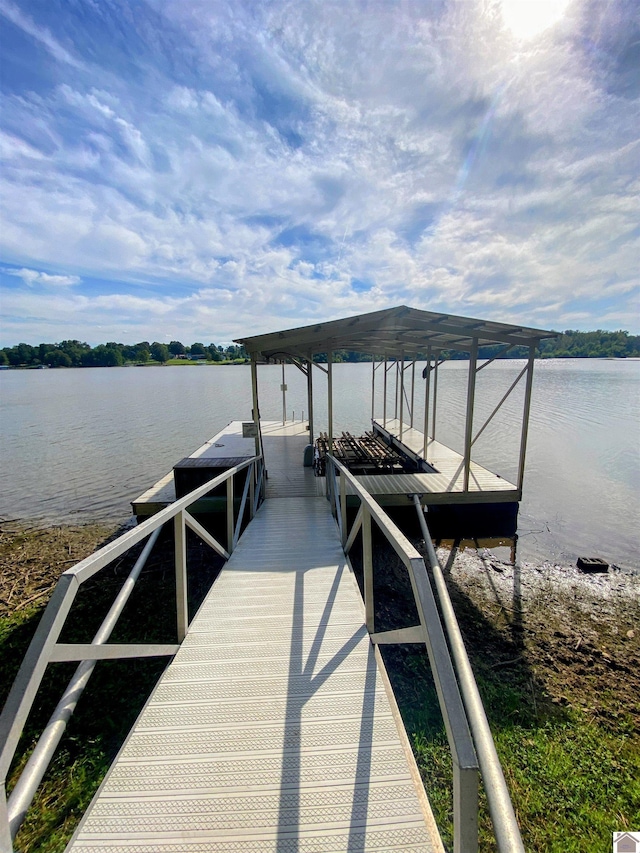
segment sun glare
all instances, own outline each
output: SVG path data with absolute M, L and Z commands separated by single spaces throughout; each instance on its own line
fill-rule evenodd
M 518 39 L 532 38 L 559 21 L 569 4 L 570 0 L 502 0 L 502 12 L 504 23 Z

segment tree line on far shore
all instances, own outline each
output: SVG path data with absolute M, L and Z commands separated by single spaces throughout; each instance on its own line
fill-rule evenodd
M 93 347 L 77 340 L 66 340 L 58 343 L 44 343 L 34 346 L 24 343 L 0 349 L 0 365 L 15 367 L 100 367 L 123 366 L 127 364 L 145 364 L 153 362 L 164 364 L 172 360 L 223 362 L 244 362 L 247 358 L 244 348 L 233 345 L 225 347 L 214 344 L 205 345 L 199 342 L 186 346 L 178 341 L 172 341 L 168 344 L 144 341 L 132 345 L 110 342 Z
M 0 366 L 17 367 L 97 367 L 155 363 L 164 364 L 170 361 L 203 361 L 215 363 L 241 363 L 249 360 L 244 347 L 232 345 L 224 347 L 212 343 L 206 346 L 198 341 L 187 347 L 177 340 L 168 344 L 144 341 L 132 345 L 110 342 L 94 347 L 76 340 L 67 340 L 59 343 L 32 345 L 24 343 L 0 349 Z M 640 335 L 632 335 L 622 330 L 613 332 L 600 330 L 589 332 L 566 330 L 556 338 L 542 341 L 537 354 L 542 358 L 617 358 L 640 357 Z M 333 360 L 337 362 L 353 362 L 370 361 L 370 355 L 362 353 L 341 350 L 333 353 Z M 480 358 L 490 358 L 498 355 L 505 345 L 498 344 L 479 348 Z M 507 358 L 523 358 L 528 356 L 527 347 L 516 347 L 503 356 Z M 441 357 L 448 359 L 467 359 L 468 353 L 456 351 L 444 351 Z M 327 360 L 322 356 L 317 356 L 316 361 Z

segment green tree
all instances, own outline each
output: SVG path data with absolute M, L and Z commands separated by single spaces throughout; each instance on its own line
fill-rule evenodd
M 85 342 L 81 342 L 77 340 L 65 340 L 56 345 L 55 348 L 58 348 L 64 352 L 70 357 L 73 366 L 81 366 L 83 357 L 87 353 L 91 351 L 91 347 Z
M 150 355 L 150 346 L 148 342 L 145 341 L 135 344 L 135 359 L 140 362 L 145 363 L 149 361 Z
M 167 347 L 172 356 L 183 355 L 186 353 L 186 349 L 184 345 L 178 341 L 171 341 Z
M 0 350 L 0 365 L 5 366 L 3 365 L 8 365 L 9 361 L 6 351 L 4 349 Z
M 170 357 L 170 352 L 168 346 L 157 341 L 152 343 L 150 349 L 151 357 L 156 361 L 162 364 L 166 363 Z
M 55 348 L 46 353 L 45 359 L 45 363 L 53 368 L 64 367 L 71 367 L 72 363 L 71 358 L 64 352 L 61 349 Z
M 191 344 L 190 351 L 190 355 L 200 355 L 198 356 L 206 355 L 204 344 L 199 342 Z

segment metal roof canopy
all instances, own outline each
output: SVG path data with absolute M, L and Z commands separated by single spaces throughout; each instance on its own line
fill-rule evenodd
M 289 355 L 307 358 L 319 353 L 344 349 L 383 357 L 403 354 L 407 359 L 425 354 L 428 346 L 434 355 L 444 350 L 471 352 L 473 346 L 496 344 L 534 346 L 544 339 L 557 336 L 554 332 L 490 321 L 414 309 L 406 306 L 357 315 L 352 317 L 260 335 L 236 339 L 236 343 L 242 344 L 248 353 L 262 358 L 279 360 Z
M 356 351 L 372 356 L 372 421 L 375 415 L 375 373 L 383 367 L 383 427 L 387 422 L 387 374 L 395 361 L 395 419 L 399 420 L 399 437 L 402 442 L 404 424 L 413 428 L 414 416 L 415 364 L 418 358 L 428 361 L 422 377 L 426 378 L 423 434 L 424 440 L 423 457 L 427 462 L 429 438 L 435 440 L 438 387 L 438 368 L 444 350 L 469 353 L 469 372 L 467 385 L 464 452 L 464 492 L 469 490 L 471 471 L 471 448 L 516 386 L 526 375 L 517 480 L 518 501 L 521 497 L 530 410 L 535 349 L 541 340 L 556 337 L 555 332 L 479 319 L 439 313 L 399 306 L 394 308 L 277 332 L 236 339 L 236 343 L 242 344 L 251 357 L 253 418 L 257 425 L 256 454 L 261 452 L 257 367 L 259 360 L 282 362 L 283 424 L 286 419 L 286 388 L 284 365 L 289 360 L 306 375 L 310 442 L 314 439 L 313 410 L 313 365 L 327 374 L 328 431 L 329 447 L 333 448 L 333 353 L 338 350 Z M 527 364 L 479 430 L 474 430 L 475 389 L 477 373 L 496 359 L 516 346 L 525 346 L 528 352 Z M 481 346 L 502 344 L 499 354 L 478 366 L 478 351 Z M 405 419 L 405 360 L 411 365 L 411 390 Z M 314 362 L 314 355 L 326 353 L 327 365 Z

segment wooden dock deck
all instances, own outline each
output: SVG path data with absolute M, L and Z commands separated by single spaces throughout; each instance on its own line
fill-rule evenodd
M 386 677 L 365 629 L 362 600 L 343 552 L 328 502 L 323 497 L 266 498 L 191 624 L 183 646 L 165 672 L 67 848 L 73 852 L 170 853 L 338 853 L 444 851 Z

